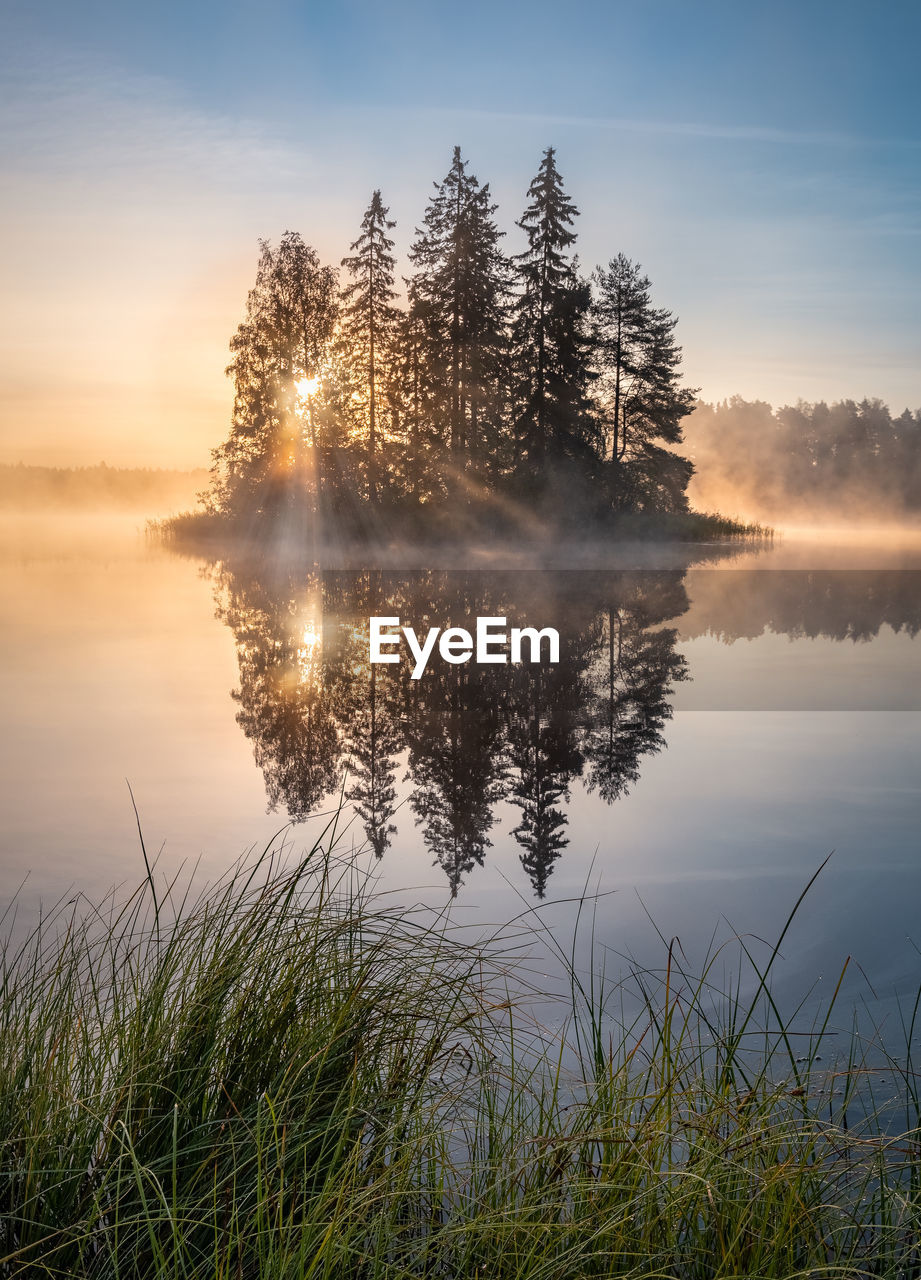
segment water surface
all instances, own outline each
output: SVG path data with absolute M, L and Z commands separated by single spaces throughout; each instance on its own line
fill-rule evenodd
M 343 791 L 351 816 L 345 836 L 399 900 L 450 903 L 458 918 L 487 925 L 535 908 L 564 937 L 573 912 L 558 901 L 600 889 L 595 930 L 613 966 L 655 962 L 663 947 L 648 919 L 694 957 L 716 932 L 775 935 L 800 889 L 829 851 L 834 854 L 785 944 L 781 978 L 791 992 L 836 979 L 848 954 L 860 962 L 883 1013 L 889 993 L 907 993 L 917 981 L 921 852 L 921 556 L 913 539 L 786 538 L 769 550 L 682 568 L 650 558 L 612 570 L 308 569 L 182 558 L 144 539 L 137 517 L 16 517 L 2 521 L 0 555 L 3 646 L 2 898 L 20 891 L 21 914 L 61 895 L 98 894 L 114 882 L 135 879 L 143 868 L 127 781 L 134 790 L 147 842 L 164 873 L 194 862 L 206 878 L 283 831 L 292 852 L 308 845 Z M 408 666 L 368 666 L 368 618 L 392 613 L 415 627 L 461 625 L 483 613 L 560 630 L 560 666 L 481 667 L 432 661 L 422 680 L 411 681 Z M 853 993 L 865 982 L 854 964 Z

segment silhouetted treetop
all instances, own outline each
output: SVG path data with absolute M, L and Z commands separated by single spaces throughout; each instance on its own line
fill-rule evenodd
M 296 233 L 286 232 L 276 248 L 264 241 L 244 320 L 231 341 L 234 410 L 229 437 L 214 453 L 210 508 L 255 530 L 277 524 L 344 537 L 431 528 L 435 511 L 441 527 L 496 527 L 520 509 L 542 515 L 552 528 L 578 518 L 597 523 L 623 510 L 684 511 L 691 465 L 673 451 L 694 393 L 680 385 L 680 353 L 672 313 L 652 305 L 649 282 L 621 253 L 591 279 L 582 276 L 574 253 L 577 207 L 566 192 L 553 147 L 546 148 L 516 224 L 526 243 L 509 257 L 503 250 L 496 203 L 455 146 L 448 171 L 434 187 L 406 254 L 411 268 L 402 305 L 397 297 L 394 227 L 380 190 L 374 191 L 342 264 L 344 283 Z
M 386 394 L 386 383 L 393 352 L 397 313 L 393 305 L 395 299 L 393 241 L 387 234 L 397 224 L 387 219 L 389 211 L 383 204 L 380 190 L 375 190 L 363 218 L 359 236 L 351 245 L 351 255 L 341 261 L 352 280 L 342 289 L 342 309 L 336 367 L 339 377 L 340 411 L 360 443 L 364 441 L 363 458 L 367 498 L 374 505 L 378 497 L 380 409 Z

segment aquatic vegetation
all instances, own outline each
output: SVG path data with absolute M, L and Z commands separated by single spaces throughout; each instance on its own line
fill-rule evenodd
M 901 1082 L 900 1112 L 876 1104 L 870 1071 L 857 1048 L 831 1068 L 818 1057 L 828 1017 L 795 1041 L 770 991 L 776 947 L 762 963 L 746 939 L 735 940 L 736 976 L 726 984 L 727 951 L 715 951 L 695 977 L 665 939 L 663 970 L 630 976 L 633 1000 L 596 973 L 584 978 L 571 950 L 545 935 L 569 966 L 569 1006 L 549 1019 L 503 940 L 471 947 L 443 920 L 409 912 L 380 897 L 354 858 L 339 856 L 335 819 L 314 849 L 294 864 L 272 851 L 241 862 L 220 883 L 195 894 L 187 883 L 162 884 L 153 870 L 134 893 L 96 904 L 64 902 L 18 944 L 9 928 L 0 977 L 0 1274 L 10 1276 L 155 1277 L 473 1277 L 915 1275 L 921 1273 L 919 1101 L 910 1048 L 917 1008 L 906 1011 L 906 1054 L 886 1069 Z

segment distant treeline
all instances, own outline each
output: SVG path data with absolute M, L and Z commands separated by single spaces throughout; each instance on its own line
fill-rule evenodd
M 915 569 L 848 569 L 832 570 L 733 570 L 729 572 L 696 569 L 686 583 L 693 603 L 681 619 L 680 632 L 683 639 L 709 635 L 726 644 L 757 638 L 766 631 L 792 639 L 814 638 L 861 643 L 877 637 L 884 626 L 913 638 L 921 636 L 921 581 Z
M 23 465 L 0 465 L 0 506 L 26 508 L 51 505 L 74 508 L 99 507 L 129 509 L 140 508 L 149 509 L 155 505 L 180 505 L 191 500 L 207 481 L 205 470 L 191 471 L 140 468 L 117 468 L 101 463 L 90 467 L 67 468 Z
M 799 513 L 882 518 L 921 514 L 921 409 L 894 415 L 880 399 L 806 403 L 774 409 L 767 403 L 734 397 L 716 405 L 701 403 L 685 422 L 685 448 L 696 469 L 690 496 L 697 506 L 738 511 L 750 517 L 770 519 Z

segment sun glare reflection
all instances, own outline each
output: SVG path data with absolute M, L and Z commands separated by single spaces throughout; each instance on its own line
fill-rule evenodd
M 318 679 L 323 657 L 323 624 L 321 620 L 321 613 L 316 607 L 311 608 L 309 603 L 297 626 L 294 633 L 297 638 L 296 657 L 297 673 L 297 683 L 302 687 L 315 684 Z

